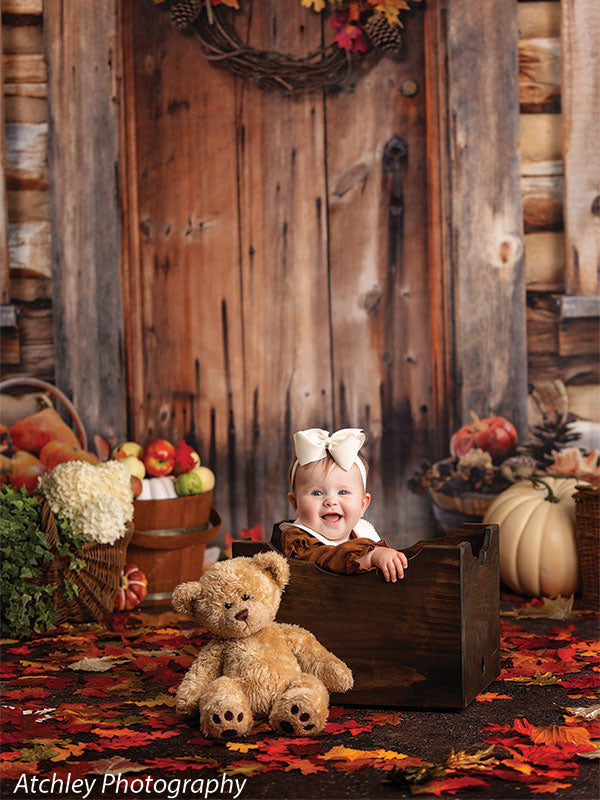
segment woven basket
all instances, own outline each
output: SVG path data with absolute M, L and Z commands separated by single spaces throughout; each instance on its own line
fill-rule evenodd
M 129 523 L 125 534 L 114 545 L 86 542 L 79 553 L 86 563 L 85 567 L 78 571 L 68 570 L 70 557 L 65 555 L 56 555 L 53 561 L 47 566 L 39 579 L 40 583 L 61 587 L 66 576 L 78 586 L 78 595 L 66 599 L 60 589 L 54 593 L 54 605 L 58 615 L 57 623 L 72 622 L 99 621 L 114 611 L 114 597 L 119 585 L 120 576 L 124 566 L 127 546 L 133 534 L 133 523 Z M 51 546 L 55 548 L 59 541 L 59 535 L 54 516 L 48 503 L 44 498 L 38 498 L 41 529 L 45 532 Z
M 476 516 L 483 517 L 491 504 L 497 495 L 489 494 L 465 493 L 465 494 L 453 496 L 447 495 L 429 488 L 429 493 L 432 500 L 436 505 L 444 510 L 468 516 Z
M 574 496 L 576 513 L 576 524 L 575 531 L 581 575 L 583 600 L 585 604 L 598 608 L 600 604 L 600 569 L 599 565 L 600 551 L 600 489 L 596 487 L 579 487 Z

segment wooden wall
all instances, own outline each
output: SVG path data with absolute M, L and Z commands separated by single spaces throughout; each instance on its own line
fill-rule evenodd
M 522 0 L 518 5 L 519 34 L 521 187 L 523 203 L 527 292 L 528 370 L 530 381 L 560 378 L 566 383 L 571 410 L 585 417 L 600 420 L 599 319 L 600 220 L 598 207 L 600 194 L 600 158 L 597 144 L 600 90 L 597 55 L 592 42 L 600 27 L 600 8 L 593 0 L 548 0 L 540 1 Z
M 47 159 L 47 76 L 41 0 L 2 0 L 3 93 L 5 160 L 2 199 L 8 225 L 3 232 L 8 251 L 2 250 L 3 299 L 2 304 L 2 378 L 25 374 L 49 380 L 54 379 L 54 351 L 51 294 L 50 226 Z

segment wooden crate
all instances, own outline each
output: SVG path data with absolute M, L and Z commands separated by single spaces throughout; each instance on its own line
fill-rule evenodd
M 464 708 L 497 677 L 500 671 L 499 648 L 499 534 L 497 525 L 465 524 L 456 532 L 441 539 L 420 542 L 405 551 L 410 561 L 404 580 L 388 584 L 378 572 L 349 576 L 327 572 L 308 562 L 289 559 L 291 579 L 284 593 L 276 621 L 297 624 L 313 632 L 320 642 L 348 664 L 354 673 L 355 686 L 349 693 L 332 696 L 332 702 L 354 705 L 430 708 Z M 233 544 L 233 556 L 250 556 L 273 545 L 240 541 Z

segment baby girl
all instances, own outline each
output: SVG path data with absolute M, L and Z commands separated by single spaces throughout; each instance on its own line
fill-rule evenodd
M 390 547 L 363 517 L 372 497 L 367 492 L 367 463 L 359 452 L 366 435 L 359 429 L 342 429 L 332 434 L 320 429 L 309 429 L 293 434 L 296 456 L 291 464 L 289 477 L 291 490 L 287 496 L 297 516 L 293 523 L 283 522 L 275 526 L 275 539 L 280 538 L 280 548 L 286 556 L 304 559 L 336 572 L 351 574 L 379 569 L 387 581 L 395 582 L 403 576 L 408 564 L 405 554 Z

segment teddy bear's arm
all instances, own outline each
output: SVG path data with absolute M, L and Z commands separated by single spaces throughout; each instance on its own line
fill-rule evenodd
M 177 691 L 176 698 L 176 713 L 182 717 L 194 716 L 198 714 L 198 706 L 200 697 L 209 684 L 221 675 L 222 653 L 222 643 L 218 640 L 214 640 L 203 646 L 198 656 L 186 674 Z
M 329 691 L 342 692 L 352 689 L 353 683 L 352 673 L 345 663 L 321 645 L 314 635 L 302 627 L 288 624 L 279 624 L 289 645 L 297 659 L 302 671 L 318 677 Z

